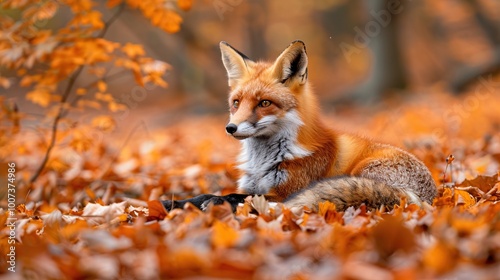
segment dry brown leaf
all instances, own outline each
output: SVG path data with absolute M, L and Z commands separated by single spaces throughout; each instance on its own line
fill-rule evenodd
M 465 179 L 462 183 L 458 184 L 458 186 L 467 187 L 471 186 L 479 188 L 481 191 L 486 192 L 490 191 L 490 189 L 494 187 L 496 184 L 500 182 L 498 174 L 495 174 L 490 176 L 480 175 L 475 178 L 471 180 Z
M 167 212 L 161 202 L 157 200 L 152 200 L 154 201 L 149 201 L 147 202 L 149 211 L 148 210 L 148 215 L 147 219 L 148 221 L 153 220 L 162 220 L 167 216 Z
M 373 228 L 372 236 L 376 251 L 383 260 L 388 260 L 390 256 L 391 256 L 398 252 L 409 253 L 415 250 L 416 245 L 414 233 L 405 226 L 402 219 L 389 215 L 383 215 L 384 219 Z

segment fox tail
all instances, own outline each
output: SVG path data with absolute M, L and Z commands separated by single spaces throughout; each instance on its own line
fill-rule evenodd
M 318 206 L 320 202 L 329 201 L 333 203 L 338 211 L 344 211 L 350 206 L 359 206 L 364 203 L 368 209 L 376 209 L 381 207 L 382 205 L 390 209 L 395 205 L 399 204 L 402 197 L 407 197 L 408 203 L 421 205 L 422 201 L 418 197 L 412 190 L 408 189 L 392 187 L 384 183 L 370 179 L 361 177 L 340 176 L 319 181 L 315 183 L 303 190 L 293 194 L 284 201 L 285 206 L 289 208 L 293 208 L 306 206 L 314 211 L 318 211 Z

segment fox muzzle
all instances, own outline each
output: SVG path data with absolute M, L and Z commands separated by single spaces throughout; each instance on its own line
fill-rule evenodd
M 230 123 L 228 124 L 227 124 L 226 128 L 226 132 L 230 134 L 232 134 L 236 132 L 238 128 L 236 124 Z

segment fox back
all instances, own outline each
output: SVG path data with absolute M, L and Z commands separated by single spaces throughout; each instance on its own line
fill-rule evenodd
M 309 204 L 302 198 L 325 192 L 325 197 L 316 197 L 315 205 L 321 200 L 349 201 L 354 186 L 359 187 L 357 201 L 361 201 L 359 190 L 369 196 L 376 191 L 384 197 L 389 197 L 383 193 L 388 192 L 398 199 L 400 195 L 406 195 L 414 202 L 426 201 L 431 203 L 436 193 L 435 185 L 426 167 L 412 155 L 392 146 L 375 143 L 369 140 L 331 130 L 320 121 L 318 103 L 308 83 L 308 60 L 304 43 L 300 41 L 294 41 L 273 63 L 255 62 L 223 41 L 220 45 L 223 63 L 228 73 L 230 118 L 225 130 L 235 138 L 242 141 L 243 147 L 239 160 L 239 167 L 244 173 L 238 183 L 240 192 L 252 194 L 273 194 L 279 202 L 287 199 L 290 205 L 295 205 L 294 201 L 303 204 Z M 354 179 L 345 179 L 346 174 Z M 334 176 L 343 176 L 341 181 Z M 322 190 L 314 191 L 314 187 Z M 364 179 L 356 181 L 358 177 Z

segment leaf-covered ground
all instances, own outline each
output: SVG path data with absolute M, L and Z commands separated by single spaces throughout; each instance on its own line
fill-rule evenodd
M 179 199 L 203 193 L 225 194 L 235 191 L 238 173 L 233 165 L 240 144 L 223 133 L 225 117 L 189 118 L 165 129 L 160 124 L 129 126 L 118 122 L 119 132 L 111 133 L 115 123 L 105 118 L 88 125 L 82 124 L 62 125 L 57 146 L 44 172 L 33 185 L 26 184 L 38 165 L 45 151 L 44 130 L 13 126 L 0 136 L 0 157 L 16 164 L 16 208 L 10 210 L 4 185 L 7 179 L 8 167 L 2 164 L 2 197 L 0 216 L 2 249 L 0 266 L 3 279 L 138 279 L 195 278 L 274 279 L 498 279 L 500 272 L 500 200 L 499 180 L 500 148 L 500 97 L 497 91 L 482 89 L 457 98 L 435 94 L 404 101 L 401 105 L 386 103 L 371 109 L 344 110 L 326 114 L 325 119 L 335 127 L 401 146 L 415 154 L 427 164 L 440 188 L 438 197 L 433 204 L 421 208 L 403 203 L 392 211 L 367 212 L 364 207 L 337 213 L 333 204 L 325 203 L 317 214 L 307 211 L 293 213 L 279 205 L 269 204 L 261 198 L 255 198 L 242 205 L 234 215 L 228 205 L 215 206 L 204 212 L 192 207 L 165 212 L 158 199 Z M 8 271 L 10 254 L 8 218 L 15 218 L 15 272 Z

